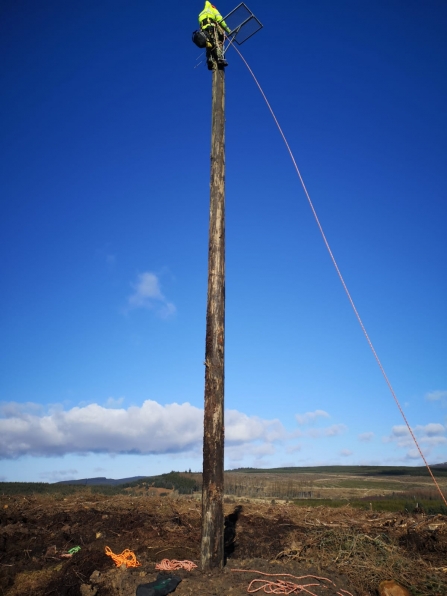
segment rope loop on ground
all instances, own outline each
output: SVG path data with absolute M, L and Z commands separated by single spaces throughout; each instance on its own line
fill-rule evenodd
M 161 562 L 155 565 L 155 570 L 170 571 L 181 569 L 184 569 L 188 571 L 192 571 L 194 569 L 198 567 L 194 562 L 187 560 L 181 560 L 183 561 L 175 560 L 163 559 Z
M 317 594 L 309 589 L 321 587 L 327 589 L 329 583 L 337 590 L 336 584 L 331 579 L 314 575 L 296 576 L 291 574 L 283 573 L 274 574 L 261 572 L 256 570 L 232 569 L 231 572 L 236 572 L 257 573 L 255 574 L 271 577 L 289 577 L 302 583 L 298 583 L 277 579 L 272 581 L 266 578 L 256 578 L 251 581 L 247 589 L 247 593 L 256 593 L 262 590 L 267 594 L 271 594 L 288 595 L 305 593 L 311 596 L 317 596 Z M 354 596 L 350 592 L 341 589 L 336 593 L 340 596 Z

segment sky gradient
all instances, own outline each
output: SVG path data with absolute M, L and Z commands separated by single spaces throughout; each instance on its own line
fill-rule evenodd
M 53 481 L 94 476 L 123 477 L 201 468 L 209 200 L 211 79 L 200 51 L 190 39 L 203 3 L 188 0 L 177 5 L 172 19 L 163 3 L 117 1 L 4 0 L 0 8 L 1 93 L 0 177 L 1 217 L 0 370 L 0 479 L 8 481 Z M 429 463 L 447 462 L 447 75 L 447 5 L 443 0 L 305 1 L 286 0 L 279 5 L 263 0 L 246 2 L 265 27 L 240 48 L 264 89 L 289 142 L 341 272 L 387 374 Z M 418 465 L 422 463 L 341 286 L 280 135 L 251 76 L 231 47 L 226 72 L 226 202 L 227 214 L 225 468 L 345 464 Z M 226 0 L 216 5 L 224 16 L 236 5 Z

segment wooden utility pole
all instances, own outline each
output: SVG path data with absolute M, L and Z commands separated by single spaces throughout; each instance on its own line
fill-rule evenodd
M 224 475 L 224 355 L 225 323 L 225 73 L 224 68 L 216 68 L 212 75 L 212 127 L 211 150 L 210 207 L 208 269 L 208 284 L 206 330 L 204 434 L 203 455 L 202 523 L 201 561 L 202 571 L 214 568 L 222 568 L 224 563 L 224 528 L 223 505 Z

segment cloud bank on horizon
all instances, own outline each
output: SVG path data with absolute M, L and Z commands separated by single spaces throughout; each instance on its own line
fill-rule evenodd
M 31 403 L 21 404 L 12 402 L 0 404 L 0 459 L 15 459 L 23 456 L 40 457 L 58 457 L 70 454 L 82 455 L 103 453 L 111 455 L 127 454 L 142 455 L 191 454 L 198 459 L 201 454 L 203 430 L 203 410 L 188 403 L 172 403 L 164 405 L 152 400 L 145 400 L 141 406 L 120 407 L 122 399 L 109 399 L 106 406 L 94 403 L 65 410 L 59 407 L 54 407 L 47 411 L 37 404 Z M 234 464 L 250 457 L 256 467 L 266 467 L 265 458 L 275 454 L 279 445 L 287 455 L 300 452 L 312 442 L 338 439 L 350 431 L 346 424 L 338 423 L 315 427 L 317 420 L 330 418 L 330 414 L 321 410 L 294 415 L 299 427 L 288 432 L 279 419 L 265 419 L 235 410 L 226 410 L 225 422 L 226 458 Z M 416 426 L 413 430 L 425 454 L 430 454 L 434 447 L 447 443 L 447 427 L 439 422 Z M 382 438 L 382 443 L 391 443 L 406 453 L 401 460 L 415 460 L 419 455 L 407 427 L 403 425 L 392 426 L 390 434 Z M 358 443 L 371 442 L 374 438 L 374 432 L 365 432 L 357 435 Z M 337 452 L 340 457 L 345 459 L 355 455 L 351 448 L 340 447 Z
M 203 411 L 187 402 L 162 405 L 152 400 L 147 400 L 140 406 L 131 406 L 127 408 L 105 407 L 95 403 L 66 410 L 55 408 L 46 413 L 36 404 L 7 403 L 0 406 L 0 458 L 7 459 L 28 455 L 40 457 L 61 456 L 71 453 L 83 454 L 92 453 L 131 454 L 171 454 L 197 450 L 201 448 L 203 432 Z M 286 431 L 279 420 L 264 420 L 256 416 L 249 416 L 234 410 L 226 411 L 226 442 L 228 446 L 240 446 L 246 443 L 258 442 L 271 444 L 286 437 Z M 108 405 L 115 402 L 109 400 Z

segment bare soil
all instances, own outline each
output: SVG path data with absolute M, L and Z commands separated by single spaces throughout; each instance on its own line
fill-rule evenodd
M 408 589 L 413 596 L 445 596 L 447 592 L 447 517 L 407 514 L 360 512 L 347 506 L 340 509 L 296 507 L 292 504 L 251 503 L 246 499 L 226 500 L 225 515 L 232 513 L 236 505 L 244 507 L 236 525 L 236 540 L 222 571 L 203 573 L 199 570 L 173 572 L 183 579 L 175 591 L 175 595 L 236 596 L 245 594 L 252 579 L 285 580 L 307 587 L 292 593 L 352 596 L 375 595 L 382 580 L 393 579 Z M 52 496 L 0 497 L 0 595 L 5 596 L 133 596 L 139 584 L 151 582 L 158 576 L 154 566 L 164 558 L 199 562 L 201 521 L 200 501 L 189 497 L 105 496 L 86 492 L 63 498 Z M 105 553 L 106 545 L 117 555 L 127 548 L 134 552 L 141 566 L 132 569 L 118 568 Z M 299 580 L 282 575 L 268 577 L 262 574 L 290 574 L 294 576 L 317 576 L 324 579 L 303 578 Z M 68 559 L 61 556 L 74 546 L 80 546 L 81 550 Z M 260 581 L 252 589 L 262 588 Z

